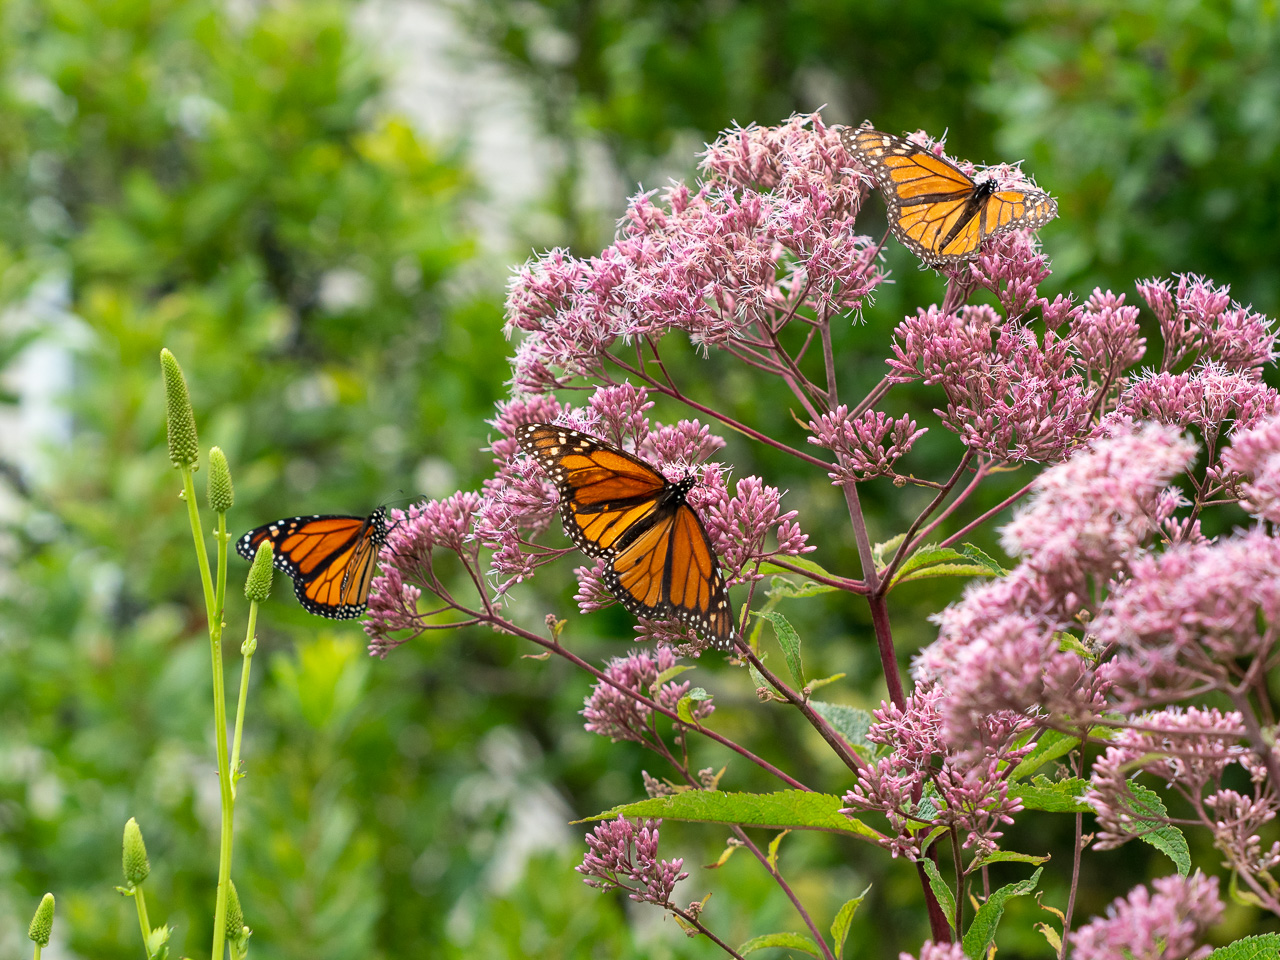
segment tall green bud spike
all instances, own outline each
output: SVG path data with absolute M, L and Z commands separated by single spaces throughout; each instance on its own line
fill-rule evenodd
M 123 871 L 126 881 L 130 884 L 136 886 L 142 883 L 149 875 L 150 865 L 140 828 L 135 819 L 130 817 L 124 828 L 123 843 Z
M 194 415 L 186 383 L 176 357 L 165 347 L 161 352 L 161 364 L 165 389 L 169 455 L 175 467 L 184 466 L 198 468 L 198 442 Z
M 265 602 L 268 598 L 271 590 L 273 571 L 272 565 L 273 555 L 273 547 L 269 541 L 263 541 L 259 545 L 245 584 L 245 597 L 251 601 L 259 603 Z
M 51 934 L 55 909 L 55 901 L 52 893 L 45 893 L 35 913 L 28 932 L 28 937 L 42 948 L 48 946 Z
M 233 942 L 238 942 L 244 937 L 244 917 L 234 882 L 228 878 L 228 893 L 225 920 L 226 939 Z
M 207 482 L 207 499 L 210 507 L 214 512 L 224 514 L 230 510 L 234 503 L 234 492 L 227 458 L 221 449 L 216 446 L 210 449 L 209 460 L 209 472 Z

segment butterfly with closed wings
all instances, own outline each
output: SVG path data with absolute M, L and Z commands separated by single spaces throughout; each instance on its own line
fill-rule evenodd
M 364 614 L 380 548 L 387 542 L 386 509 L 381 506 L 368 516 L 330 515 L 300 516 L 278 520 L 251 530 L 237 541 L 236 550 L 243 557 L 252 561 L 261 542 L 269 541 L 274 548 L 273 566 L 291 576 L 299 602 L 309 613 L 332 619 L 355 619 Z
M 685 498 L 698 481 L 691 475 L 674 484 L 647 463 L 600 439 L 566 428 L 541 422 L 521 426 L 515 435 L 522 449 L 539 463 L 558 488 L 561 514 L 567 534 L 587 556 L 605 559 L 604 583 L 630 613 L 648 619 L 674 619 L 694 629 L 717 650 L 732 649 L 736 633 L 722 570 L 704 526 Z
M 934 267 L 976 258 L 986 240 L 1016 229 L 1037 229 L 1057 216 L 1057 204 L 1047 193 L 1031 187 L 1001 187 L 994 177 L 976 181 L 949 161 L 916 144 L 865 126 L 843 129 L 840 135 L 848 151 L 872 172 L 885 199 L 891 232 L 927 265 Z

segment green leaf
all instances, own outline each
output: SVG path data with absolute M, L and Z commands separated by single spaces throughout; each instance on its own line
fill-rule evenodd
M 968 542 L 963 544 L 962 555 L 967 558 L 985 566 L 996 576 L 1006 576 L 1008 571 L 978 547 Z
M 767 861 L 770 868 L 776 872 L 777 870 L 777 861 L 779 848 L 782 840 L 791 830 L 783 830 L 771 841 L 768 848 Z
M 854 914 L 872 887 L 868 886 L 860 895 L 845 902 L 838 911 L 833 921 L 830 929 L 834 946 L 834 953 L 838 959 L 841 955 Z
M 773 692 L 773 688 L 771 685 L 757 669 L 754 665 L 748 661 L 748 665 L 749 673 L 755 685 L 756 689 L 764 689 L 770 692 L 771 696 L 777 696 Z M 760 661 L 764 661 L 763 654 Z
M 771 584 L 766 596 L 772 600 L 804 598 L 838 591 L 836 587 L 810 580 L 806 580 L 799 584 L 780 576 L 776 576 L 771 579 Z M 791 576 L 799 576 L 793 572 Z
M 1185 876 L 1190 872 L 1191 860 L 1188 843 L 1182 831 L 1174 825 L 1163 822 L 1168 812 L 1156 792 L 1130 779 L 1128 786 L 1133 795 L 1132 799 L 1126 798 L 1122 801 L 1135 820 L 1125 825 L 1125 831 L 1162 852 L 1172 860 L 1180 875 Z
M 1051 859 L 1049 855 L 1039 856 L 1009 851 L 1002 851 L 998 850 L 984 857 L 975 858 L 969 869 L 994 863 L 1007 862 L 1020 862 L 1035 865 L 1043 864 Z
M 814 561 L 805 557 L 796 556 L 787 558 L 787 563 L 793 566 L 818 575 L 834 579 L 839 578 Z M 795 571 L 783 568 L 774 563 L 766 562 L 760 565 L 759 572 L 766 575 L 772 574 L 781 575 L 795 575 Z
M 649 686 L 651 692 L 656 690 L 661 686 L 687 670 L 695 669 L 695 666 L 690 664 L 676 664 L 660 673 Z
M 935 544 L 927 544 L 922 546 L 905 559 L 894 575 L 891 584 L 896 585 L 908 581 L 948 576 L 999 576 L 989 563 L 969 558 L 964 554 L 948 547 L 940 547 Z
M 692 790 L 672 796 L 650 798 L 618 806 L 578 822 L 613 819 L 620 815 L 639 818 L 659 818 L 697 822 L 733 824 L 780 829 L 818 830 L 876 840 L 884 839 L 876 830 L 839 812 L 844 805 L 840 797 L 798 790 L 787 790 L 764 794 L 734 793 L 715 791 Z
M 820 701 L 810 701 L 810 706 L 840 734 L 853 748 L 872 754 L 878 745 L 870 743 L 865 739 L 872 722 L 872 716 L 868 711 L 846 705 Z
M 821 957 L 820 947 L 809 937 L 802 934 L 790 932 L 781 932 L 759 936 L 745 942 L 737 948 L 737 953 L 744 956 L 757 950 L 774 947 L 779 948 L 796 949 L 816 957 Z
M 755 615 L 771 623 L 793 679 L 799 689 L 804 686 L 804 674 L 800 654 L 800 638 L 792 626 L 781 614 L 774 611 L 758 611 Z
M 1028 783 L 1009 785 L 1009 796 L 1018 798 L 1026 809 L 1060 813 L 1091 813 L 1094 809 L 1081 798 L 1088 786 L 1088 782 L 1078 778 L 1070 778 L 1059 781 L 1052 781 L 1042 775 L 1038 775 Z
M 711 695 L 703 688 L 697 687 L 687 692 L 677 703 L 677 713 L 681 720 L 688 725 L 701 727 L 700 722 L 692 715 L 692 703 L 696 701 L 705 701 L 711 699 Z
M 1216 949 L 1205 960 L 1273 960 L 1280 955 L 1280 934 L 1273 933 L 1247 937 Z
M 1031 877 L 1026 880 L 1004 886 L 992 893 L 979 908 L 962 941 L 964 952 L 972 960 L 981 960 L 986 954 L 995 936 L 996 930 L 1003 915 L 1007 901 L 1015 897 L 1024 896 L 1033 892 L 1044 869 L 1039 867 Z
M 1010 780 L 1019 780 L 1035 772 L 1039 767 L 1068 753 L 1080 744 L 1080 738 L 1051 729 L 1047 729 L 1042 732 L 1033 749 L 1018 764 L 1010 775 Z
M 845 678 L 846 674 L 842 672 L 827 677 L 809 681 L 807 685 L 807 690 L 811 693 L 825 686 Z
M 941 875 L 938 867 L 931 858 L 926 857 L 920 861 L 927 876 L 933 893 L 938 902 L 951 929 L 955 931 L 956 903 L 952 891 Z
M 905 539 L 905 533 L 901 533 L 884 542 L 873 545 L 872 550 L 873 562 L 878 572 L 887 566 L 889 557 L 894 554 Z

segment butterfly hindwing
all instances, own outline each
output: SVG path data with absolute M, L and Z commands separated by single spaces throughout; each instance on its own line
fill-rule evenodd
M 274 566 L 293 578 L 296 597 L 308 612 L 332 619 L 356 619 L 364 613 L 379 551 L 387 537 L 384 507 L 367 516 L 333 515 L 303 516 L 281 519 L 249 531 L 237 541 L 236 549 L 241 556 L 252 561 L 261 542 L 272 542 Z
M 685 497 L 696 481 L 689 477 L 675 485 L 642 460 L 590 435 L 549 424 L 529 424 L 520 428 L 516 436 L 522 448 L 537 460 L 559 489 L 561 514 L 568 536 L 588 556 L 606 559 L 603 577 L 606 586 L 630 613 L 648 619 L 675 619 L 693 628 L 719 650 L 733 646 L 734 628 L 725 581 L 707 533 Z
M 848 151 L 871 171 L 885 199 L 890 227 L 896 237 L 931 267 L 976 258 L 984 241 L 1014 229 L 1035 229 L 1057 216 L 1056 202 L 1045 192 L 1032 188 L 999 188 L 993 180 L 977 182 L 949 161 L 912 142 L 863 126 L 840 133 Z

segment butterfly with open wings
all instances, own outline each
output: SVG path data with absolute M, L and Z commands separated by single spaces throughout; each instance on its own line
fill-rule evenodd
M 1016 229 L 1037 229 L 1057 216 L 1057 205 L 1051 195 L 1029 186 L 1003 187 L 993 178 L 974 180 L 949 161 L 916 144 L 865 126 L 841 130 L 841 137 L 850 154 L 871 171 L 885 199 L 891 232 L 927 265 L 935 267 L 977 258 L 984 241 Z
M 561 514 L 567 534 L 587 556 L 605 559 L 604 583 L 630 613 L 648 619 L 674 619 L 692 628 L 718 650 L 732 649 L 735 637 L 733 617 L 720 564 L 703 525 L 686 498 L 697 479 L 691 475 L 674 484 L 646 462 L 602 440 L 568 428 L 542 423 L 523 425 L 515 435 L 521 447 L 539 463 L 558 488 Z

